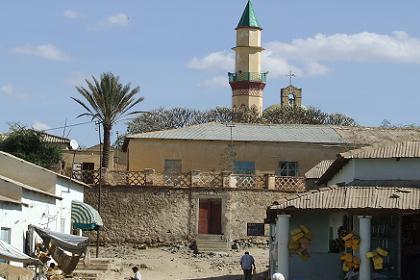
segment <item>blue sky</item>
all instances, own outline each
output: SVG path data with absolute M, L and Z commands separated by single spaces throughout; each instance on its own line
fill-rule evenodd
M 230 106 L 231 98 L 226 72 L 233 70 L 234 29 L 246 4 L 245 0 L 218 0 L 208 1 L 186 0 L 168 1 L 118 0 L 28 1 L 2 1 L 0 12 L 0 131 L 6 131 L 10 122 L 18 122 L 38 128 L 51 128 L 63 126 L 66 118 L 70 124 L 89 120 L 75 117 L 84 110 L 69 98 L 78 94 L 73 87 L 83 84 L 83 78 L 109 71 L 121 76 L 122 81 L 141 86 L 141 94 L 146 100 L 136 108 L 145 111 L 160 107 L 181 106 L 204 109 L 219 106 Z M 397 124 L 420 123 L 417 113 L 420 103 L 420 33 L 418 15 L 420 1 L 362 0 L 345 1 L 321 0 L 253 0 L 258 20 L 263 28 L 263 46 L 266 50 L 262 67 L 270 72 L 264 99 L 265 106 L 279 102 L 279 90 L 288 83 L 285 75 L 291 68 L 297 75 L 295 85 L 303 88 L 303 102 L 329 112 L 342 112 L 355 118 L 362 125 L 379 125 L 385 118 Z M 97 133 L 92 124 L 71 128 L 69 136 L 87 146 L 97 142 Z M 125 126 L 122 121 L 113 131 L 125 132 Z M 62 129 L 51 132 L 61 135 Z

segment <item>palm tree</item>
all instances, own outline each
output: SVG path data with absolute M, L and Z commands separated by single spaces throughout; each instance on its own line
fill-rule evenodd
M 143 97 L 136 97 L 136 95 L 140 89 L 139 87 L 131 88 L 131 83 L 124 85 L 119 81 L 119 77 L 114 75 L 113 73 L 102 73 L 99 80 L 92 75 L 93 82 L 86 79 L 87 87 L 76 87 L 77 91 L 84 97 L 84 101 L 74 97 L 71 98 L 82 106 L 87 112 L 79 115 L 78 117 L 85 116 L 90 116 L 93 120 L 97 120 L 102 124 L 104 133 L 103 140 L 102 167 L 106 169 L 109 167 L 109 159 L 111 131 L 113 126 L 121 117 L 140 113 L 139 111 L 127 112 L 144 99 Z

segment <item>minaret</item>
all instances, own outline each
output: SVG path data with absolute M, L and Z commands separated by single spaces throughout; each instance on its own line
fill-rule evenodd
M 264 49 L 261 46 L 261 33 L 262 29 L 257 20 L 251 1 L 248 2 L 236 29 L 236 45 L 233 49 L 235 52 L 235 73 L 229 73 L 229 80 L 232 90 L 232 105 L 233 109 L 244 107 L 256 110 L 260 116 L 263 111 L 263 90 L 265 86 L 267 73 L 261 73 L 261 54 Z

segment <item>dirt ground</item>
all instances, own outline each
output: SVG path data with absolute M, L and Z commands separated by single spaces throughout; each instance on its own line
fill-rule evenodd
M 110 272 L 103 276 L 103 280 L 113 280 L 124 279 L 132 275 L 131 271 L 131 267 L 138 266 L 142 275 L 142 280 L 242 280 L 242 271 L 239 264 L 239 260 L 241 256 L 247 250 L 233 250 L 225 252 L 219 252 L 199 254 L 195 254 L 186 247 L 180 247 L 173 247 L 138 249 L 131 247 L 109 247 L 101 248 L 100 256 L 108 258 L 118 258 L 122 260 L 123 269 L 119 272 Z M 255 247 L 247 249 L 254 257 L 256 261 L 257 273 L 255 280 L 263 280 L 268 263 L 268 249 Z

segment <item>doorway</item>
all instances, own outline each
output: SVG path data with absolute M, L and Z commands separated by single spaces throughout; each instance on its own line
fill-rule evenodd
M 405 280 L 420 279 L 420 271 L 418 267 L 420 262 L 420 215 L 412 215 L 408 216 L 403 216 L 402 218 L 401 253 L 401 265 L 402 279 Z
M 222 216 L 222 199 L 199 199 L 199 206 L 198 229 L 198 234 L 222 234 L 221 218 Z

